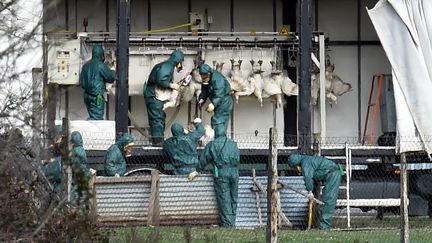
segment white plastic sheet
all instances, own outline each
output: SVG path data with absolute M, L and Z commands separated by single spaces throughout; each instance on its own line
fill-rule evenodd
M 393 69 L 393 83 L 395 92 L 395 96 L 397 116 L 397 131 L 398 135 L 397 152 L 401 153 L 403 152 L 424 150 L 430 155 L 432 152 L 432 93 L 432 18 L 430 14 L 432 13 L 432 0 L 380 0 L 373 9 L 367 10 Z

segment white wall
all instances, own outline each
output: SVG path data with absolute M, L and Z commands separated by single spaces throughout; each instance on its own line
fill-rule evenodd
M 361 70 L 358 70 L 358 61 L 357 45 L 347 45 L 345 46 L 330 46 L 330 56 L 335 65 L 335 73 L 341 77 L 344 81 L 350 83 L 354 90 L 338 98 L 338 104 L 331 107 L 327 106 L 327 134 L 331 137 L 357 137 L 359 133 L 363 131 L 364 121 L 367 109 L 367 105 L 370 89 L 373 74 L 387 73 L 391 72 L 390 65 L 381 46 L 361 46 Z M 324 32 L 328 36 L 331 41 L 356 41 L 358 37 L 357 30 L 357 1 L 353 0 L 348 1 L 326 0 L 320 0 L 318 5 L 319 7 L 319 30 Z M 372 8 L 378 0 L 368 0 L 366 1 L 361 1 L 360 15 L 361 19 L 361 40 L 374 41 L 378 41 L 378 38 L 367 14 L 366 7 Z M 358 98 L 359 94 L 358 79 L 358 71 L 361 71 L 361 110 L 358 110 Z M 378 119 L 375 135 L 381 135 L 380 121 Z M 358 113 L 361 113 L 361 129 L 358 125 Z
M 192 12 L 204 12 L 205 8 L 209 9 L 208 10 L 208 14 L 213 17 L 213 23 L 210 27 L 210 31 L 226 31 L 230 29 L 230 0 L 207 1 L 197 0 L 191 0 L 191 8 Z M 219 7 L 223 5 L 225 7 Z

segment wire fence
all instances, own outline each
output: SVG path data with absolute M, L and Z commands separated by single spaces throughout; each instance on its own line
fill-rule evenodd
M 171 160 L 161 147 L 153 147 L 142 137 L 134 136 L 136 143 L 130 156 L 126 157 L 126 176 L 116 177 L 104 176 L 104 163 L 106 150 L 86 149 L 89 166 L 97 171 L 91 185 L 90 214 L 96 216 L 97 229 L 104 229 L 110 241 L 119 242 L 265 242 L 268 234 L 268 213 L 273 212 L 277 218 L 277 238 L 279 242 L 397 242 L 401 239 L 403 212 L 401 213 L 403 194 L 401 183 L 401 156 L 395 153 L 395 138 L 384 143 L 377 138 L 377 144 L 363 145 L 361 138 L 333 138 L 321 139 L 307 138 L 311 146 L 309 152 L 317 156 L 321 155 L 342 166 L 343 174 L 339 187 L 331 193 L 337 194 L 337 201 L 330 230 L 319 230 L 323 206 L 309 201 L 304 176 L 305 175 L 288 165 L 289 154 L 299 153 L 298 146 L 286 146 L 296 143 L 303 138 L 284 136 L 279 136 L 272 141 L 269 135 L 242 134 L 233 136 L 241 151 L 238 184 L 234 185 L 238 193 L 234 227 L 230 228 L 221 227 L 221 208 L 217 200 L 213 170 L 209 168 L 192 181 L 188 180 L 187 175 L 173 175 L 173 166 Z M 430 242 L 432 238 L 432 163 L 426 153 L 420 151 L 406 153 L 408 181 L 407 196 L 409 203 L 408 207 L 409 235 L 412 242 Z M 276 209 L 269 208 L 269 169 L 272 159 L 277 159 L 277 195 Z M 314 194 L 317 199 L 328 203 L 325 192 L 328 181 L 325 178 L 314 182 Z M 91 132 L 83 132 L 84 146 L 93 147 L 92 143 L 108 144 L 105 136 L 92 136 Z M 277 149 L 277 158 L 272 157 L 271 144 Z M 417 140 L 412 139 L 413 143 L 406 146 L 418 147 Z M 198 148 L 199 155 L 204 148 L 202 143 Z
M 262 242 L 266 240 L 267 214 L 267 191 L 270 144 L 270 135 L 237 135 L 233 136 L 241 151 L 238 186 L 237 213 L 235 217 L 235 227 L 228 229 L 220 227 L 220 210 L 218 206 L 214 186 L 214 176 L 210 170 L 193 181 L 189 181 L 186 175 L 173 175 L 173 166 L 169 157 L 160 147 L 152 147 L 145 137 L 135 136 L 138 145 L 134 148 L 132 156 L 126 158 L 128 171 L 125 177 L 97 177 L 94 185 L 96 214 L 101 225 L 115 227 L 115 240 L 126 241 L 132 237 L 143 239 L 156 239 L 160 241 L 215 242 L 219 241 L 244 242 Z M 278 212 L 278 241 L 283 242 L 287 241 L 310 242 L 345 242 L 349 241 L 386 242 L 396 242 L 400 240 L 401 224 L 401 213 L 400 156 L 395 154 L 395 140 L 388 139 L 384 141 L 376 139 L 380 144 L 364 145 L 361 139 L 352 137 L 327 138 L 320 140 L 310 138 L 311 153 L 323 156 L 342 166 L 344 171 L 340 185 L 337 191 L 338 196 L 331 229 L 324 231 L 319 230 L 320 212 L 320 205 L 314 204 L 310 206 L 308 198 L 304 196 L 307 192 L 303 175 L 287 165 L 289 155 L 299 151 L 297 146 L 288 146 L 299 141 L 298 137 L 278 136 L 275 142 L 278 150 L 277 160 L 280 210 Z M 408 194 L 409 202 L 408 213 L 411 239 L 415 242 L 427 242 L 432 240 L 431 230 L 432 174 L 432 165 L 426 153 L 414 152 L 407 155 L 409 182 Z M 102 175 L 103 153 L 89 151 L 92 166 Z M 325 181 L 315 181 L 315 197 L 320 198 L 326 185 Z M 416 140 L 407 146 L 418 147 Z M 204 146 L 199 146 L 198 153 L 202 152 Z

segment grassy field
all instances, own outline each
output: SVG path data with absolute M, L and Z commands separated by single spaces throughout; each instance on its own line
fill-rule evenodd
M 265 242 L 265 229 L 256 229 L 252 230 L 238 229 L 233 230 L 214 227 L 205 228 L 203 227 L 194 227 L 190 228 L 184 227 L 157 227 L 153 228 L 145 227 L 140 227 L 136 228 L 123 228 L 117 229 L 116 234 L 111 237 L 111 242 L 161 242 L 165 243 L 178 242 L 210 243 L 217 242 L 242 242 L 246 243 Z M 318 242 L 320 243 L 339 242 L 343 243 L 348 242 L 358 243 L 363 242 L 375 242 L 379 243 L 386 242 L 399 242 L 399 230 L 395 229 L 366 229 L 362 230 L 354 230 L 350 231 L 344 230 L 332 230 L 328 231 L 312 230 L 308 231 L 294 230 L 278 230 L 278 242 Z M 410 236 L 411 242 L 432 242 L 432 229 L 428 228 L 420 229 L 410 229 Z

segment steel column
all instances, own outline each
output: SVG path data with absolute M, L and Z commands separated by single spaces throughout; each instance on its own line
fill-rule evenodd
M 116 107 L 115 111 L 116 129 L 116 134 L 117 138 L 118 138 L 128 131 L 128 111 L 129 105 L 128 82 L 129 58 L 129 44 L 130 22 L 130 4 L 129 0 L 117 0 L 117 47 L 116 57 L 117 63 L 117 72 L 116 95 Z
M 300 0 L 300 49 L 300 71 L 299 94 L 298 116 L 299 136 L 299 149 L 302 153 L 311 154 L 311 106 L 310 102 L 311 98 L 311 74 L 310 70 L 311 58 L 311 46 L 312 42 L 311 23 L 311 0 Z

